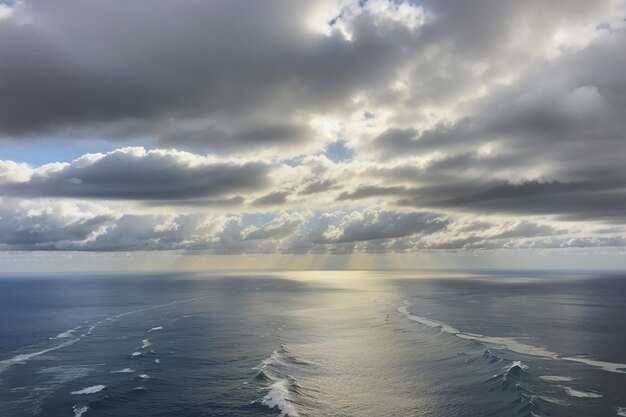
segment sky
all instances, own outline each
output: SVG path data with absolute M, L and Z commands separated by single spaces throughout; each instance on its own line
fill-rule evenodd
M 0 0 L 0 263 L 5 271 L 98 269 L 219 268 L 389 269 L 400 268 L 626 268 L 626 2 L 621 0 L 472 0 L 325 0 L 321 1 L 159 0 Z

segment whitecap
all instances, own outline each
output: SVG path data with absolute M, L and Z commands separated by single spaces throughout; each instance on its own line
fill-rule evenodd
M 150 378 L 149 375 L 145 374 L 140 374 L 139 377 L 143 379 L 148 379 Z
M 152 327 L 152 328 L 148 330 L 148 332 L 152 332 L 162 330 L 163 328 L 163 326 L 155 326 L 157 327 Z
M 95 385 L 76 391 L 70 392 L 71 395 L 78 395 L 91 394 L 99 392 L 106 388 L 106 386 L 104 385 Z
M 508 366 L 506 371 L 507 373 L 516 367 L 521 369 L 525 371 L 528 369 L 528 366 L 525 364 L 518 360 L 514 361 Z
M 140 349 L 144 349 L 152 345 L 152 343 L 148 340 L 150 339 L 143 339 L 142 342 L 142 347 L 141 345 Z
M 158 358 L 154 360 L 155 363 L 160 364 L 160 358 L 159 360 Z
M 616 410 L 617 415 L 620 416 L 626 417 L 626 407 L 618 407 Z
M 289 402 L 289 392 L 288 388 L 289 382 L 285 379 L 276 382 L 269 387 L 267 394 L 263 397 L 262 402 L 265 405 L 270 408 L 278 408 L 281 412 L 281 417 L 298 417 L 297 411 L 294 405 Z
M 73 407 L 74 417 L 80 417 L 84 415 L 89 409 L 89 407 L 87 406 L 82 406 L 74 405 Z
M 131 355 L 132 357 L 136 357 L 142 355 L 142 352 L 135 351 L 135 353 L 134 351 Z
M 603 395 L 593 392 L 589 392 L 576 390 L 570 387 L 564 386 L 559 386 L 565 390 L 566 394 L 572 397 L 583 398 L 601 398 L 602 396 Z

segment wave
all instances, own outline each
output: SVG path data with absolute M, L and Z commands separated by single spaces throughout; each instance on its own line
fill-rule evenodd
M 89 409 L 89 407 L 87 406 L 82 406 L 74 405 L 73 407 L 74 417 L 80 417 L 84 415 Z
M 521 342 L 513 338 L 489 336 L 461 331 L 449 325 L 415 315 L 408 311 L 408 307 L 412 304 L 406 300 L 404 304 L 396 309 L 408 319 L 433 328 L 438 328 L 442 332 L 451 334 L 463 339 L 473 340 L 479 342 L 499 348 L 504 348 L 517 353 L 549 359 L 556 359 L 577 362 L 602 369 L 609 372 L 618 373 L 626 373 L 626 364 L 602 361 L 581 357 L 561 357 L 556 353 L 541 347 L 539 347 Z
M 261 401 L 266 406 L 270 408 L 278 408 L 281 412 L 280 417 L 298 417 L 298 413 L 294 405 L 289 402 L 289 381 L 286 379 L 282 379 L 272 384 L 268 389 L 268 391 Z
M 285 373 L 286 369 L 291 365 L 295 365 L 299 364 L 304 365 L 308 364 L 307 362 L 290 356 L 285 345 L 281 344 L 280 348 L 273 351 L 270 356 L 261 361 L 261 363 L 253 368 L 258 371 L 253 379 L 264 382 L 269 385 L 264 388 L 267 392 L 260 401 L 264 406 L 272 409 L 277 408 L 280 412 L 282 417 L 297 417 L 298 413 L 295 405 L 290 401 L 291 390 L 297 390 L 298 386 L 296 380 Z
M 91 394 L 99 392 L 105 389 L 107 387 L 104 385 L 95 385 L 93 386 L 87 387 L 77 391 L 70 392 L 71 395 L 80 395 Z
M 507 368 L 506 372 L 507 374 L 510 372 L 514 371 L 516 368 L 521 370 L 523 371 L 527 371 L 529 367 L 522 362 L 518 360 L 515 361 L 513 361 Z

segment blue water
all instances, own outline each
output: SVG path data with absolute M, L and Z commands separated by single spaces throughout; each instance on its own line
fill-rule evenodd
M 183 274 L 76 276 L 5 276 L 0 279 L 0 417 L 39 416 L 524 416 L 626 416 L 626 278 L 614 275 L 531 272 L 520 273 L 424 273 L 307 272 L 212 275 Z

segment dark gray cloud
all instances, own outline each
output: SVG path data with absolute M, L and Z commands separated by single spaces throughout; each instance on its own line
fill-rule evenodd
M 286 203 L 286 200 L 290 193 L 286 191 L 278 191 L 263 196 L 256 199 L 252 202 L 253 205 L 260 206 L 281 205 Z
M 118 150 L 96 158 L 86 156 L 60 168 L 35 172 L 28 181 L 16 182 L 8 182 L 0 186 L 0 191 L 6 195 L 24 197 L 59 197 L 142 200 L 175 200 L 196 199 L 200 197 L 211 197 L 244 191 L 256 191 L 268 185 L 271 166 L 260 162 L 230 163 L 210 162 L 194 155 L 161 151 L 147 152 L 140 148 Z
M 305 122 L 299 126 L 277 121 L 298 112 L 328 111 L 342 105 L 346 97 L 369 85 L 376 85 L 394 74 L 389 64 L 402 58 L 404 52 L 392 46 L 397 42 L 412 42 L 417 38 L 408 29 L 392 24 L 383 24 L 366 13 L 357 18 L 353 29 L 359 34 L 349 43 L 336 31 L 330 36 L 312 31 L 306 23 L 314 10 L 325 6 L 305 1 L 276 1 L 257 3 L 227 0 L 209 2 L 194 0 L 175 5 L 168 1 L 141 0 L 122 6 L 115 2 L 25 0 L 16 4 L 10 17 L 0 20 L 0 92 L 0 132 L 9 137 L 40 135 L 52 132 L 74 131 L 79 136 L 89 135 L 88 128 L 110 137 L 129 135 L 156 135 L 164 143 L 218 150 L 271 143 L 301 142 L 311 138 Z M 324 15 L 319 15 L 318 27 L 325 26 Z
M 160 137 L 158 141 L 159 145 L 167 147 L 173 147 L 179 149 L 207 150 L 214 153 L 229 152 L 267 146 L 296 147 L 315 139 L 315 131 L 308 126 L 290 125 L 259 125 L 250 127 L 246 130 L 229 132 L 218 129 L 213 126 L 193 128 L 174 128 L 172 133 L 159 132 L 155 134 Z
M 346 191 L 342 192 L 339 196 L 339 200 L 354 200 L 363 199 L 371 197 L 388 196 L 396 196 L 401 195 L 407 192 L 407 188 L 402 186 L 393 186 L 387 187 L 371 185 L 370 186 L 364 185 L 366 186 L 360 186 L 354 191 L 350 192 Z
M 310 182 L 306 184 L 299 194 L 304 194 L 304 195 L 320 193 L 336 188 L 337 181 L 328 179 L 326 180 L 315 180 Z

